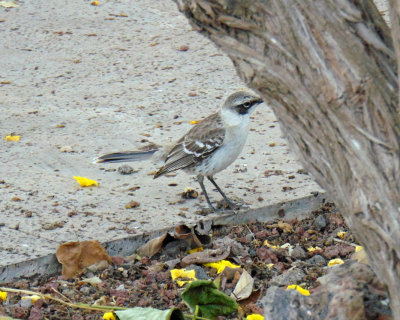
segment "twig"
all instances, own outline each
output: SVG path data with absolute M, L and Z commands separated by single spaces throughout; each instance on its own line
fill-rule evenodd
M 41 293 L 28 290 L 23 290 L 4 287 L 0 287 L 0 291 L 10 292 L 15 293 L 21 293 L 31 295 L 37 295 L 44 299 L 47 299 L 56 301 L 60 303 L 71 307 L 89 310 L 96 311 L 110 311 L 110 312 L 114 310 L 124 310 L 128 309 L 124 307 L 106 306 L 91 306 L 87 304 L 76 304 L 64 301 L 49 294 L 43 294 Z

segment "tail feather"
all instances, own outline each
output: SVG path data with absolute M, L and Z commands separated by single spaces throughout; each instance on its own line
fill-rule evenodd
M 155 150 L 143 151 L 134 151 L 120 152 L 107 154 L 94 159 L 94 163 L 112 163 L 127 162 L 140 161 L 148 159 L 150 159 L 157 150 L 156 148 Z

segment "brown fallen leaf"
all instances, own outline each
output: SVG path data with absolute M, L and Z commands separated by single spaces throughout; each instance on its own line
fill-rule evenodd
M 108 263 L 112 263 L 111 257 L 107 253 L 104 247 L 96 240 L 87 240 L 89 241 L 78 242 L 69 242 L 61 244 L 58 248 L 56 254 L 57 259 L 62 265 L 62 274 L 64 278 L 68 279 L 79 275 L 83 273 L 86 267 L 90 266 L 103 260 L 107 261 Z
M 230 248 L 223 247 L 213 250 L 207 250 L 200 252 L 196 252 L 188 255 L 181 259 L 181 266 L 184 267 L 191 264 L 203 264 L 223 260 L 229 256 L 230 252 Z
M 139 255 L 144 256 L 151 258 L 154 255 L 160 251 L 167 241 L 171 241 L 172 236 L 168 233 L 166 233 L 161 236 L 153 239 L 148 242 L 138 249 L 138 251 Z

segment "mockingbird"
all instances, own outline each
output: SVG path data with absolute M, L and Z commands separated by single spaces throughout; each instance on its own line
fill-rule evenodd
M 203 183 L 205 176 L 211 182 L 222 196 L 228 206 L 233 205 L 213 179 L 214 175 L 223 170 L 233 163 L 239 155 L 244 147 L 248 132 L 251 112 L 255 109 L 253 107 L 263 102 L 260 98 L 246 91 L 239 91 L 230 95 L 224 103 L 219 111 L 211 115 L 199 122 L 193 127 L 167 151 L 164 151 L 164 165 L 154 174 L 154 179 L 170 172 L 176 171 L 181 169 L 188 173 L 196 176 L 202 190 L 209 206 L 214 211 L 216 211 L 210 200 Z M 106 163 L 136 161 L 150 158 L 157 150 L 143 151 L 122 152 L 107 154 L 97 158 L 95 162 L 100 163 Z

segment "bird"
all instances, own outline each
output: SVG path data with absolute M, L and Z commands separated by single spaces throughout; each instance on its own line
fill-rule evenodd
M 162 151 L 163 155 L 158 157 L 163 158 L 164 162 L 155 174 L 154 179 L 178 170 L 182 170 L 191 175 L 195 175 L 208 204 L 209 208 L 214 212 L 218 211 L 211 202 L 204 185 L 204 178 L 207 178 L 214 186 L 224 199 L 226 206 L 231 207 L 234 205 L 217 184 L 214 179 L 215 174 L 225 169 L 235 161 L 241 152 L 245 144 L 249 129 L 250 119 L 250 115 L 257 105 L 263 102 L 261 98 L 248 91 L 241 90 L 229 95 L 219 110 L 197 123 L 173 145 Z M 106 154 L 97 158 L 94 162 L 101 163 L 109 163 L 135 161 L 143 160 L 151 157 L 160 150 L 154 149 L 147 151 L 131 151 Z

